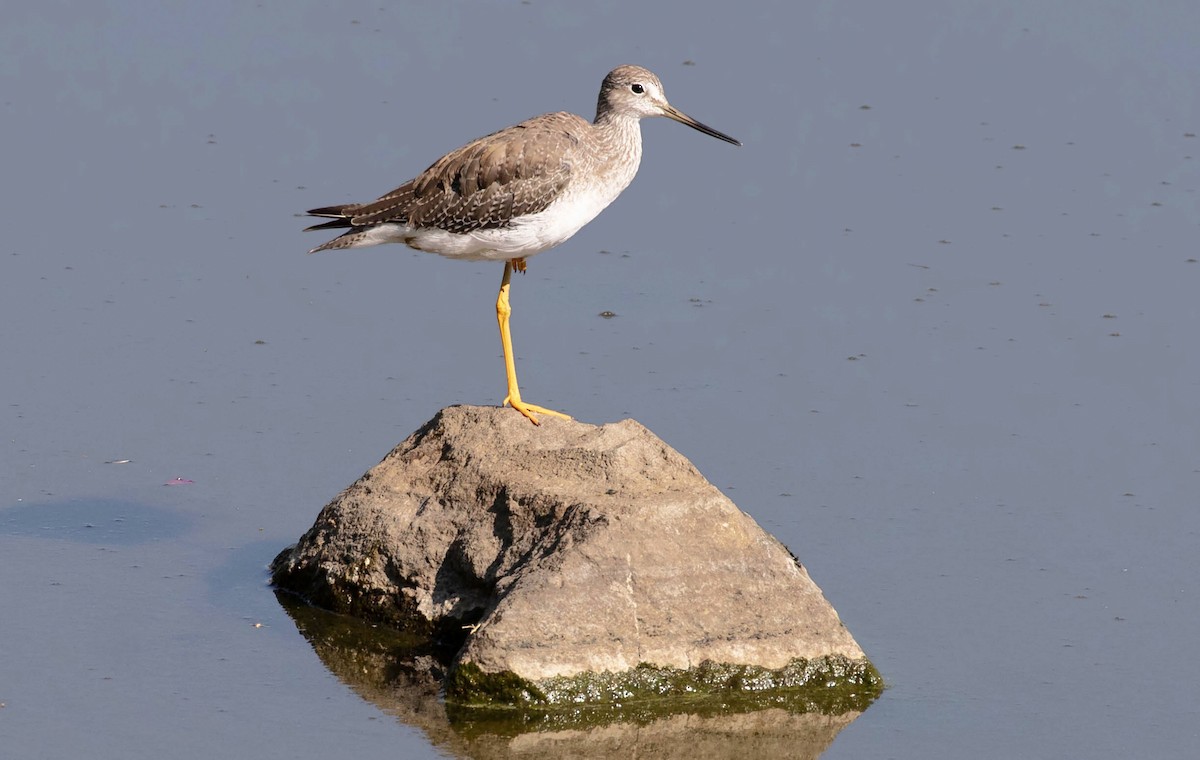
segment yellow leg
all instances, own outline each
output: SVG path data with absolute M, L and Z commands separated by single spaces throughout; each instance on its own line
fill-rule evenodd
M 511 406 L 535 424 L 540 424 L 534 414 L 545 414 L 571 420 L 568 415 L 538 406 L 524 403 L 521 399 L 516 374 L 509 323 L 512 310 L 509 301 L 510 279 L 514 267 L 519 271 L 525 271 L 525 263 L 523 259 L 516 259 L 512 261 L 506 261 L 499 294 L 496 305 L 497 318 L 499 325 L 506 370 L 508 391 L 503 403 Z

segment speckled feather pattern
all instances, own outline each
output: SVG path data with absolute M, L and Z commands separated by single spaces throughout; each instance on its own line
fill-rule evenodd
M 507 226 L 514 218 L 544 211 L 571 179 L 573 166 L 583 159 L 579 150 L 580 134 L 591 126 L 580 117 L 567 113 L 552 113 L 531 119 L 475 141 L 444 156 L 413 180 L 378 200 L 354 209 L 351 223 L 357 226 L 399 221 L 415 228 L 434 227 L 456 233 Z
M 394 242 L 455 258 L 480 259 L 514 259 L 533 255 L 562 243 L 612 202 L 633 181 L 641 159 L 640 118 L 662 114 L 642 96 L 629 94 L 633 83 L 644 83 L 647 90 L 661 97 L 661 84 L 655 74 L 636 66 L 621 66 L 609 73 L 602 84 L 594 124 L 571 113 L 558 112 L 541 115 L 478 139 L 442 157 L 415 178 L 374 201 L 313 209 L 309 214 L 331 219 L 307 229 L 345 230 L 341 236 L 315 248 L 313 252 Z

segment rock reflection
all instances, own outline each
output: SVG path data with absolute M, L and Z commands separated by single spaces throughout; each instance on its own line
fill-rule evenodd
M 432 745 L 462 758 L 602 758 L 628 756 L 698 760 L 753 757 L 818 758 L 838 734 L 864 710 L 874 696 L 865 694 L 861 704 L 842 705 L 846 710 L 832 715 L 828 705 L 822 707 L 798 696 L 761 696 L 757 700 L 733 702 L 711 699 L 630 705 L 620 709 L 598 707 L 569 710 L 496 710 L 447 705 L 442 697 L 443 660 L 426 640 L 314 608 L 286 592 L 277 592 L 277 598 L 325 665 L 350 688 L 384 712 L 424 732 Z

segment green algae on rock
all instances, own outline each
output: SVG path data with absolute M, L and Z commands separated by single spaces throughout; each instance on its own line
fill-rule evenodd
M 853 661 L 838 655 L 806 660 L 798 657 L 782 668 L 770 669 L 758 666 L 705 662 L 693 668 L 658 667 L 645 662 L 625 672 L 592 672 L 535 680 L 524 679 L 509 671 L 489 674 L 470 661 L 453 668 L 446 682 L 446 700 L 463 706 L 549 708 L 584 705 L 628 708 L 657 701 L 702 700 L 718 697 L 727 709 L 729 701 L 743 702 L 746 707 L 790 706 L 797 711 L 831 714 L 864 710 L 883 690 L 883 680 L 872 664 L 864 659 Z

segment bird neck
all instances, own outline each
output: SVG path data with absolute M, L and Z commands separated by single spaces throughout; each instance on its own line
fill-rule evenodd
M 606 109 L 602 106 L 598 110 L 593 126 L 605 153 L 613 158 L 622 157 L 627 161 L 631 158 L 636 172 L 636 165 L 640 159 L 642 147 L 640 124 L 639 118 Z

